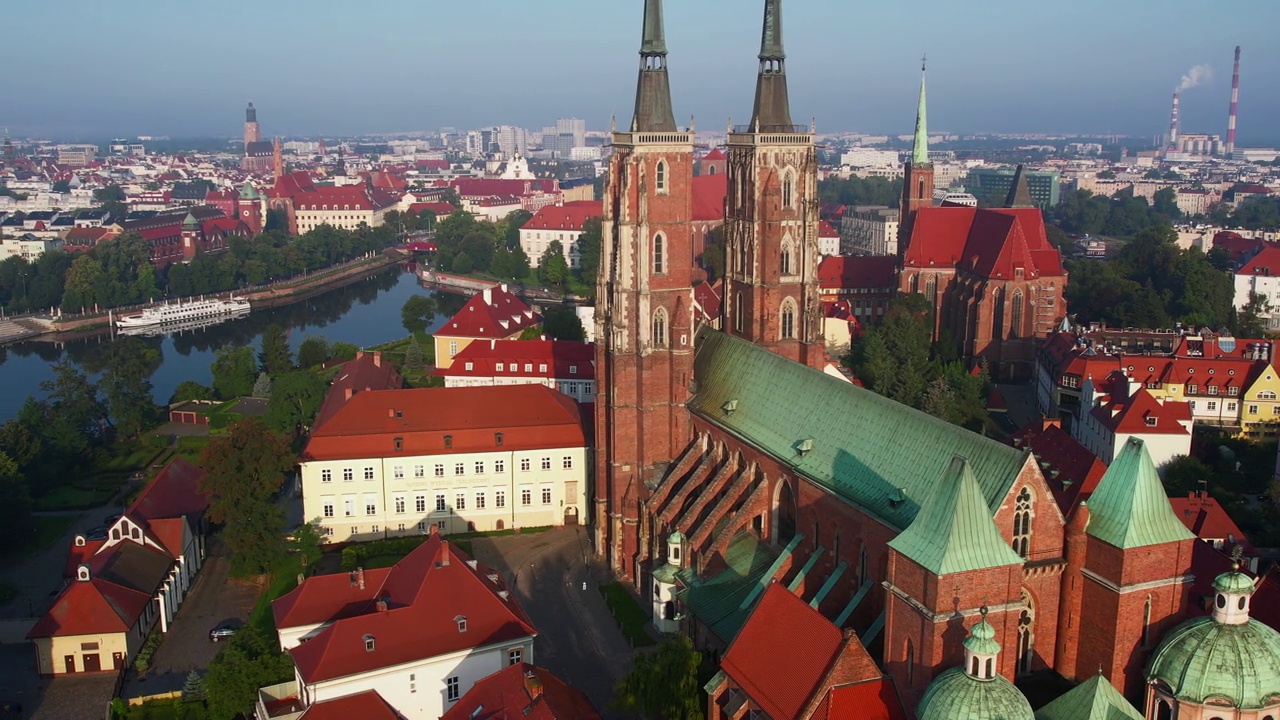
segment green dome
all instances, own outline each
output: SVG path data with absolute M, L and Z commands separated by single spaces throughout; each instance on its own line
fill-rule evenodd
M 686 540 L 686 536 L 678 530 L 669 535 L 667 542 L 670 544 L 681 544 Z
M 1214 698 L 1230 701 L 1236 709 L 1257 709 L 1280 704 L 1280 632 L 1252 619 L 1242 624 L 1219 623 L 1207 616 L 1186 621 L 1172 630 L 1163 638 L 1149 665 L 1147 676 L 1149 682 L 1162 681 L 1176 699 L 1200 704 Z
M 246 182 L 242 187 L 240 191 L 241 200 L 256 200 L 260 199 L 260 196 L 252 183 Z
M 652 572 L 654 579 L 665 584 L 675 584 L 676 580 L 676 574 L 679 570 L 678 567 L 669 562 Z
M 917 708 L 918 720 L 1034 720 L 1033 711 L 1027 700 L 1015 686 L 1000 674 L 989 680 L 980 680 L 972 677 L 959 668 L 952 668 L 945 671 L 932 681 Z
M 997 655 L 1000 651 L 1000 646 L 995 640 L 996 633 L 993 627 L 985 621 L 985 615 L 983 620 L 971 628 L 970 635 L 963 643 L 964 647 L 976 655 Z
M 1240 595 L 1250 595 L 1254 592 L 1255 588 L 1253 579 L 1246 575 L 1237 571 L 1233 571 L 1218 576 L 1213 583 L 1215 590 L 1223 594 Z

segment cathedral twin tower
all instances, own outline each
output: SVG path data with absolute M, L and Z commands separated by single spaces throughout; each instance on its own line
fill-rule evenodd
M 661 0 L 646 0 L 635 108 L 628 131 L 614 132 L 604 202 L 604 243 L 597 291 L 596 332 L 598 390 L 596 421 L 597 548 L 608 555 L 615 570 L 629 577 L 639 538 L 633 526 L 640 524 L 641 504 L 669 462 L 687 445 L 691 432 L 687 404 L 693 386 L 695 330 L 706 320 L 693 299 L 697 263 L 692 216 L 694 132 L 677 128 L 671 100 Z M 813 128 L 792 124 L 787 90 L 780 0 L 766 0 L 754 107 L 750 124 L 731 128 L 728 137 L 727 192 L 724 229 L 725 280 L 718 322 L 723 331 L 820 370 L 826 363 L 817 277 L 817 165 Z

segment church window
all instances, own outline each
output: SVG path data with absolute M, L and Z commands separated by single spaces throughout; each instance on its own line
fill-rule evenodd
M 735 330 L 742 333 L 744 324 L 743 317 L 743 304 L 742 293 L 739 292 L 734 295 L 734 318 Z
M 654 274 L 660 275 L 664 274 L 666 265 L 665 260 L 665 237 L 660 233 L 655 236 L 653 243 L 653 270 Z
M 914 682 L 914 659 L 915 661 L 914 647 L 911 641 L 907 639 L 906 647 L 905 662 L 906 666 L 905 670 L 907 683 L 908 688 L 912 686 Z
M 936 275 L 932 275 L 927 278 L 925 286 L 925 295 L 936 307 L 937 279 Z
M 1023 294 L 1021 289 L 1015 289 L 1012 295 L 1012 306 L 1011 310 L 1010 335 L 1011 339 L 1020 337 L 1022 333 L 1023 301 Z
M 783 276 L 787 276 L 793 274 L 792 261 L 792 255 L 793 249 L 790 240 L 785 240 L 782 245 L 780 269 Z
M 667 344 L 667 317 L 664 309 L 660 308 L 654 313 L 652 325 L 653 327 L 652 344 L 656 347 L 665 347 Z
M 868 572 L 867 561 L 867 555 L 865 546 L 860 549 L 859 558 L 858 572 L 859 588 L 867 581 Z
M 1027 558 L 1029 554 L 1029 541 L 1031 533 L 1032 505 L 1032 497 L 1029 489 L 1024 487 L 1017 497 L 1015 508 L 1012 548 L 1023 558 Z
M 1003 293 L 1001 289 L 997 288 L 993 293 L 992 333 L 992 339 L 1003 339 L 1004 332 L 1003 321 L 1004 316 Z
M 795 320 L 796 310 L 794 302 L 790 297 L 783 302 L 780 315 L 780 337 L 784 339 L 795 339 Z
M 794 199 L 794 180 L 789 172 L 785 176 L 783 182 L 783 206 L 786 208 L 792 208 Z
M 656 167 L 655 178 L 655 188 L 660 193 L 665 193 L 667 189 L 667 166 L 665 161 L 659 160 Z
M 1034 604 L 1029 594 L 1024 589 L 1022 593 L 1023 609 L 1019 617 L 1018 630 L 1018 652 L 1016 657 L 1017 669 L 1018 674 L 1027 674 L 1031 672 L 1031 667 L 1034 650 L 1034 627 L 1035 611 Z
M 1148 595 L 1144 606 L 1142 632 L 1141 637 L 1141 642 L 1142 646 L 1147 646 L 1150 642 L 1150 629 L 1152 609 L 1152 597 Z M 1223 597 L 1219 594 L 1219 601 Z

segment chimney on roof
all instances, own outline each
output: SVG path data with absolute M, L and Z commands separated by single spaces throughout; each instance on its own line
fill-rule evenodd
M 381 352 L 376 350 L 373 354 L 373 362 L 375 367 L 381 367 Z
M 442 567 L 450 565 L 450 553 L 447 540 L 441 540 L 439 551 L 437 565 Z
M 376 608 L 377 612 L 388 612 L 388 602 L 386 597 L 380 597 L 376 602 Z
M 536 701 L 542 696 L 543 686 L 541 681 L 533 670 L 529 669 L 524 672 L 524 682 L 526 691 L 531 701 Z
M 349 400 L 353 397 L 354 393 L 354 388 L 349 387 L 345 389 L 345 400 Z
M 357 586 L 361 590 L 365 589 L 365 575 L 364 570 L 362 566 L 358 566 L 355 571 Z
M 438 533 L 438 526 L 435 524 L 431 524 L 429 527 L 429 534 L 434 535 Z
M 1061 427 L 1061 419 L 1056 417 L 1052 418 L 1042 416 L 1041 421 L 1041 430 L 1044 431 L 1051 427 Z
M 357 352 L 356 359 L 358 359 L 362 358 L 365 354 L 363 350 L 358 350 Z
M 388 418 L 392 418 L 396 417 L 396 412 L 394 408 L 389 408 L 388 411 Z
M 483 291 L 484 304 L 488 305 L 492 305 L 492 288 L 486 287 Z

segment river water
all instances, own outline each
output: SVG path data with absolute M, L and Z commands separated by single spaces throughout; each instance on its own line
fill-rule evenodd
M 414 294 L 435 295 L 438 309 L 432 332 L 467 301 L 463 296 L 436 293 L 421 287 L 416 276 L 404 266 L 394 266 L 369 277 L 291 305 L 251 312 L 249 316 L 200 330 L 143 340 L 161 351 L 162 363 L 151 378 L 156 403 L 166 404 L 178 384 L 189 379 L 209 386 L 212 380 L 211 367 L 216 351 L 222 347 L 250 345 L 259 350 L 263 330 L 272 323 L 288 327 L 290 344 L 295 350 L 307 336 L 320 335 L 330 342 L 347 342 L 363 348 L 406 337 L 407 333 L 401 323 L 401 307 Z M 65 358 L 92 376 L 100 372 L 111 335 L 105 334 L 61 344 L 35 340 L 0 347 L 0 423 L 14 417 L 28 396 L 44 397 L 39 384 L 53 377 L 52 364 Z

